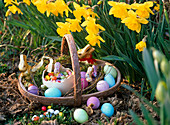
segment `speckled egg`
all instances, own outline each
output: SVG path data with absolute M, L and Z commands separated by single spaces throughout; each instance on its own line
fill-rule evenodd
M 83 123 L 87 121 L 88 121 L 88 115 L 86 111 L 83 109 L 79 108 L 75 110 L 73 116 L 75 120 L 79 123 Z
M 104 68 L 104 72 L 106 75 L 110 73 L 115 79 L 117 76 L 117 72 L 115 68 L 109 65 L 105 65 Z
M 109 88 L 113 87 L 115 85 L 115 81 L 114 77 L 110 74 L 107 74 L 104 78 L 105 81 L 109 84 Z
M 45 92 L 45 94 L 44 92 L 45 97 L 61 97 L 62 93 L 61 92 L 58 88 L 48 88 Z
M 81 89 L 85 89 L 88 85 L 88 83 L 86 79 L 85 78 L 81 78 Z
M 93 105 L 92 109 L 96 109 L 100 106 L 100 102 L 98 98 L 93 96 L 94 97 L 90 97 L 87 101 L 87 106 L 90 106 L 88 105 L 93 104 L 94 106 Z
M 37 86 L 33 85 L 33 86 L 28 87 L 28 92 L 32 93 L 33 94 L 38 95 L 38 91 L 39 91 Z
M 109 89 L 109 85 L 106 81 L 102 80 L 101 80 L 97 83 L 97 87 L 96 85 L 98 91 L 104 91 Z
M 111 117 L 114 113 L 114 107 L 109 103 L 104 103 L 101 107 L 101 109 L 102 113 L 106 115 L 107 117 Z
M 86 72 L 82 71 L 79 73 L 81 74 L 81 78 L 85 78 Z

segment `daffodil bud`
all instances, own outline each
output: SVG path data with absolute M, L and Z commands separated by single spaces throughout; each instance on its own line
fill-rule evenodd
M 162 73 L 165 73 L 163 74 L 168 75 L 170 69 L 169 66 L 170 66 L 167 59 L 163 59 L 160 64 L 160 66 Z
M 158 63 L 162 61 L 164 59 L 162 58 L 166 58 L 165 57 L 162 53 L 157 50 L 154 50 L 152 54 L 153 54 L 153 58 L 158 61 Z
M 99 1 L 98 1 L 97 5 L 99 5 L 103 3 L 103 1 L 101 0 Z
M 156 89 L 156 99 L 161 102 L 164 102 L 165 96 L 166 96 L 167 86 L 165 82 L 163 81 L 159 81 Z

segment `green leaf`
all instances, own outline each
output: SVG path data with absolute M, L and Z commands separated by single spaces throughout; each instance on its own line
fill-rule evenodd
M 149 125 L 157 125 L 156 121 L 155 121 L 146 109 L 143 105 L 144 104 L 141 104 L 141 108 L 145 118 L 147 120 L 148 124 Z
M 122 61 L 126 61 L 121 57 L 113 55 L 108 55 L 110 56 L 103 57 L 100 59 L 107 60 L 113 60 Z
M 135 114 L 132 110 L 128 111 L 130 112 L 130 114 L 133 118 L 135 123 L 137 123 L 137 125 L 144 125 L 144 124 L 139 118 L 136 114 L 136 112 Z
M 158 76 L 155 69 L 154 65 L 153 60 L 148 50 L 146 49 L 144 49 L 143 53 L 144 67 L 145 70 L 150 83 L 152 88 L 152 91 L 151 100 L 155 99 L 154 98 L 155 92 L 159 78 L 158 80 Z

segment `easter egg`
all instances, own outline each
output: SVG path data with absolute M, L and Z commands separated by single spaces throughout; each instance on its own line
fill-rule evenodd
M 44 111 L 46 111 L 47 108 L 44 106 L 43 105 L 41 109 Z
M 49 75 L 47 76 L 54 76 L 54 73 L 52 72 L 47 74 Z
M 50 76 L 46 75 L 45 78 L 46 80 L 50 80 L 51 79 Z
M 61 95 L 62 95 L 60 90 L 57 88 L 48 88 L 45 92 L 45 94 L 44 92 L 45 97 L 61 97 Z
M 86 72 L 82 71 L 79 73 L 81 74 L 81 78 L 85 78 Z
M 83 123 L 87 121 L 88 121 L 88 115 L 84 109 L 79 108 L 75 110 L 73 116 L 75 120 L 79 123 Z
M 97 90 L 100 91 L 104 91 L 109 89 L 109 85 L 106 81 L 102 80 L 100 80 L 97 84 Z
M 49 109 L 46 111 L 52 114 L 54 113 L 54 110 L 53 109 Z
M 41 113 L 40 118 L 43 118 L 45 116 L 42 114 Z
M 115 79 L 117 75 L 117 72 L 115 68 L 109 65 L 105 65 L 104 68 L 104 72 L 105 74 L 109 74 L 110 73 Z
M 95 105 L 91 107 L 93 108 L 91 109 L 96 109 L 100 106 L 100 102 L 98 98 L 96 97 L 90 97 L 87 101 L 87 106 L 89 106 L 91 104 Z
M 31 119 L 33 121 L 35 120 L 33 119 L 37 117 L 37 115 L 34 115 Z
M 59 114 L 59 110 L 55 110 L 54 113 L 55 115 Z
M 28 88 L 28 92 L 32 93 L 33 94 L 38 95 L 38 87 L 34 85 L 33 85 Z
M 115 85 L 115 81 L 114 77 L 110 74 L 107 74 L 104 78 L 105 81 L 109 84 L 109 88 L 114 86 Z
M 81 78 L 81 89 L 85 89 L 88 85 L 88 83 L 86 79 L 85 78 Z
M 53 75 L 52 80 L 57 80 L 57 78 L 58 77 L 54 76 Z
M 114 107 L 109 103 L 104 103 L 101 107 L 101 109 L 102 113 L 106 115 L 107 117 L 111 117 L 114 113 Z

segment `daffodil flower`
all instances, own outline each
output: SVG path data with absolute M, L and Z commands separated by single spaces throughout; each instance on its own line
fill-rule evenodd
M 143 3 L 145 4 L 140 4 L 136 3 L 131 5 L 132 9 L 136 9 L 136 12 L 139 17 L 144 18 L 149 18 L 150 14 L 150 12 L 153 16 L 154 14 L 150 8 L 151 7 L 153 6 L 153 2 L 149 1 L 147 2 Z
M 95 46 L 97 43 L 100 48 L 101 46 L 100 45 L 100 41 L 105 42 L 98 34 L 90 34 L 85 38 L 88 42 L 89 40 L 89 43 L 93 46 Z
M 128 17 L 122 20 L 122 21 L 120 22 L 125 23 L 126 26 L 130 29 L 137 32 L 138 34 L 141 30 L 141 24 L 139 23 L 145 24 L 149 23 L 147 22 L 149 21 L 144 18 L 139 18 L 141 17 L 138 18 L 136 13 L 132 10 L 131 10 L 129 11 L 128 12 Z
M 134 48 L 139 50 L 139 52 L 140 52 L 144 50 L 145 47 L 146 49 L 146 42 L 144 41 L 140 41 L 137 45 L 136 43 L 136 48 Z
M 97 14 L 92 11 L 91 7 L 87 5 L 83 5 L 81 8 L 80 5 L 74 2 L 73 4 L 75 9 L 73 12 L 74 15 L 76 19 L 81 20 L 82 18 L 80 17 L 84 17 L 85 19 L 85 20 L 90 16 L 92 16 L 94 18 L 95 17 L 99 17 Z
M 110 1 L 107 3 L 111 6 L 114 6 L 110 9 L 109 14 L 110 15 L 112 15 L 113 13 L 114 17 L 121 18 L 121 20 L 122 20 L 128 16 L 128 12 L 127 9 L 131 9 L 131 6 L 123 2 L 118 2 Z
M 81 32 L 79 31 L 83 30 L 80 25 L 79 23 L 81 22 L 81 21 L 77 19 L 73 19 L 67 18 L 66 21 L 70 23 L 70 27 L 68 28 L 73 32 L 77 32 L 75 31 Z
M 32 4 L 31 3 L 30 0 L 24 0 L 22 1 L 28 5 Z
M 70 31 L 69 26 L 70 28 L 70 23 L 66 22 L 64 23 L 60 22 L 56 22 L 57 26 L 58 24 L 57 32 L 59 35 L 63 37 L 65 34 L 71 34 Z
M 104 31 L 106 30 L 101 26 L 100 25 L 95 23 L 96 19 L 91 17 L 88 17 L 87 20 L 82 23 L 81 26 L 85 27 L 86 25 L 86 31 L 90 34 L 98 34 L 99 30 L 100 29 Z

